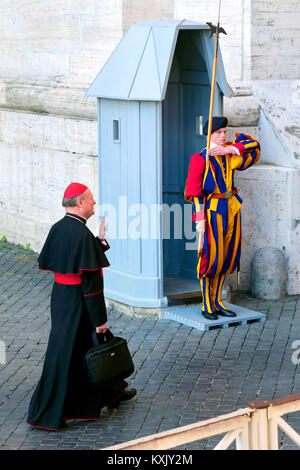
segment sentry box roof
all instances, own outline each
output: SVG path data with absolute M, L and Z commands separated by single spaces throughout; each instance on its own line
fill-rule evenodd
M 214 56 L 214 35 L 211 39 L 209 25 L 189 20 L 153 20 L 134 24 L 130 27 L 98 74 L 85 95 L 94 97 L 127 100 L 163 101 L 165 96 L 171 67 L 176 46 L 177 37 L 180 30 L 195 30 L 194 39 L 198 49 L 206 64 L 208 74 L 211 81 L 212 68 Z M 226 96 L 234 96 L 232 91 L 226 80 L 221 54 L 219 49 L 216 81 L 222 93 Z

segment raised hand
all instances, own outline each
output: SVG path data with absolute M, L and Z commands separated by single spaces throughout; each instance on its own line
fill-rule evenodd
M 99 230 L 99 238 L 100 240 L 104 240 L 106 238 L 105 221 L 105 215 L 101 220 Z
M 208 153 L 213 156 L 218 155 L 223 155 L 235 153 L 234 151 L 233 153 L 233 149 L 231 146 L 227 147 L 225 147 L 221 145 L 216 145 L 215 147 L 210 149 Z

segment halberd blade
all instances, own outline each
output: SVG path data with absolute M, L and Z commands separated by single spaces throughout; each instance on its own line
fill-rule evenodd
M 206 22 L 207 25 L 209 26 L 211 31 L 210 32 L 210 39 L 213 35 L 214 34 L 215 34 L 217 30 L 217 27 L 210 22 Z
M 223 27 L 216 26 L 214 25 L 210 22 L 206 22 L 206 23 L 210 28 L 210 39 L 216 32 L 221 33 L 228 35 L 227 34 Z

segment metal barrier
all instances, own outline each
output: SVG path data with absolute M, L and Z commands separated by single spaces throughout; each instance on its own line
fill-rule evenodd
M 272 401 L 257 400 L 248 403 L 248 408 L 240 409 L 235 412 L 227 414 L 214 418 L 173 429 L 102 449 L 100 450 L 165 450 L 174 448 L 216 435 L 227 433 L 213 450 L 225 450 L 235 441 L 237 450 L 278 450 L 278 428 L 288 435 L 290 439 L 300 447 L 300 435 L 280 416 L 300 410 L 300 393 L 290 396 Z

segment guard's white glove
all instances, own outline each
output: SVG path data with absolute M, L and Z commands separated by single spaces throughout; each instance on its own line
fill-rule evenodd
M 235 154 L 240 155 L 240 153 L 238 149 L 236 147 L 232 146 L 225 147 L 221 145 L 217 145 L 213 143 L 211 143 L 211 146 L 209 151 L 209 155 L 215 156 L 216 155 L 220 155 Z
M 204 220 L 197 222 L 196 227 L 196 231 L 203 234 L 205 231 L 206 225 L 206 221 Z

